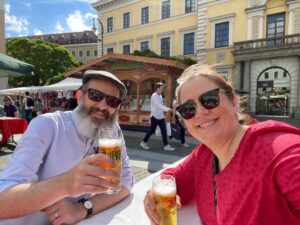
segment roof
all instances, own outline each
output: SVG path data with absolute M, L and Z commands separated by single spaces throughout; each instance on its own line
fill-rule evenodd
M 65 76 L 72 76 L 81 75 L 87 70 L 100 68 L 103 70 L 106 64 L 111 64 L 116 61 L 123 61 L 138 62 L 146 64 L 158 65 L 158 66 L 175 68 L 176 69 L 185 70 L 188 66 L 182 63 L 172 60 L 163 59 L 159 58 L 154 58 L 142 56 L 129 55 L 114 53 L 109 53 L 101 57 L 99 57 L 89 62 L 71 70 L 67 72 L 66 72 Z
M 35 39 L 40 39 L 48 42 L 55 43 L 61 45 L 81 44 L 90 43 L 97 43 L 97 36 L 94 32 L 90 30 L 85 30 L 87 31 L 77 32 L 59 33 L 51 34 L 39 35 L 29 36 L 25 36 L 22 38 Z M 16 38 L 8 38 L 8 40 L 14 39 Z

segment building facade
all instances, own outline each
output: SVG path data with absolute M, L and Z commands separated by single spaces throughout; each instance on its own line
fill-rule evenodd
M 257 115 L 273 115 L 282 116 L 299 117 L 300 95 L 300 85 L 299 81 L 300 63 L 299 53 L 300 53 L 300 0 L 237 0 L 198 0 L 198 9 L 197 58 L 200 63 L 216 64 L 217 69 L 225 75 L 233 84 L 236 90 L 242 94 L 248 96 L 249 104 L 249 111 Z
M 5 41 L 5 13 L 4 4 L 4 0 L 0 0 L 0 53 L 6 54 Z M 4 78 L 0 76 L 0 90 L 3 89 L 7 88 L 8 84 L 8 78 Z M 2 104 L 2 100 L 1 102 L 0 104 Z
M 159 55 L 167 56 L 188 57 L 196 59 L 196 43 L 197 21 L 197 0 L 108 0 L 100 0 L 92 3 L 92 7 L 98 12 L 98 21 L 100 22 L 98 31 L 100 32 L 98 36 L 101 36 L 101 23 L 103 28 L 103 47 L 104 54 L 110 52 L 126 54 L 127 53 L 133 53 L 134 50 L 139 50 L 150 49 Z
M 72 53 L 79 62 L 86 63 L 98 57 L 98 38 L 96 34 L 92 31 L 84 31 L 80 32 L 72 32 L 64 33 L 50 34 L 42 35 L 26 36 L 22 38 L 36 39 L 40 39 L 49 42 L 64 46 L 64 47 Z M 12 39 L 13 38 L 9 38 L 8 40 Z

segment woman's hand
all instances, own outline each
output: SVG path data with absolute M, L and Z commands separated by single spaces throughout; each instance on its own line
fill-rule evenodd
M 144 208 L 146 213 L 148 217 L 154 225 L 159 225 L 160 221 L 160 218 L 155 209 L 154 193 L 152 189 L 150 190 L 148 190 L 144 199 Z M 181 208 L 180 197 L 177 195 L 176 197 L 177 209 Z

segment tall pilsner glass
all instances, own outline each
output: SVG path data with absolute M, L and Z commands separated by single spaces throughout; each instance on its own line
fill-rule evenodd
M 176 185 L 175 178 L 170 175 L 163 174 L 156 176 L 153 180 L 153 188 L 155 204 L 155 209 L 158 214 L 160 217 L 160 221 L 159 225 L 177 225 L 177 214 L 176 193 Z
M 99 152 L 107 156 L 113 160 L 115 164 L 115 168 L 111 168 L 111 166 L 106 163 L 102 163 L 99 165 L 107 169 L 110 169 L 118 174 L 118 177 L 110 178 L 104 178 L 111 181 L 117 185 L 117 187 L 115 188 L 109 188 L 106 193 L 107 194 L 113 194 L 117 193 L 121 190 L 122 164 L 122 134 L 120 129 L 118 128 L 102 128 L 104 129 L 100 129 L 99 144 Z

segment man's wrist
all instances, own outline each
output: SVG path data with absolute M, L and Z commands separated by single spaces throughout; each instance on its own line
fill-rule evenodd
M 86 218 L 90 217 L 93 213 L 93 205 L 91 201 L 87 199 L 81 198 L 83 199 L 81 199 L 78 201 L 81 205 L 82 203 L 82 205 L 86 212 L 86 214 L 85 218 Z

